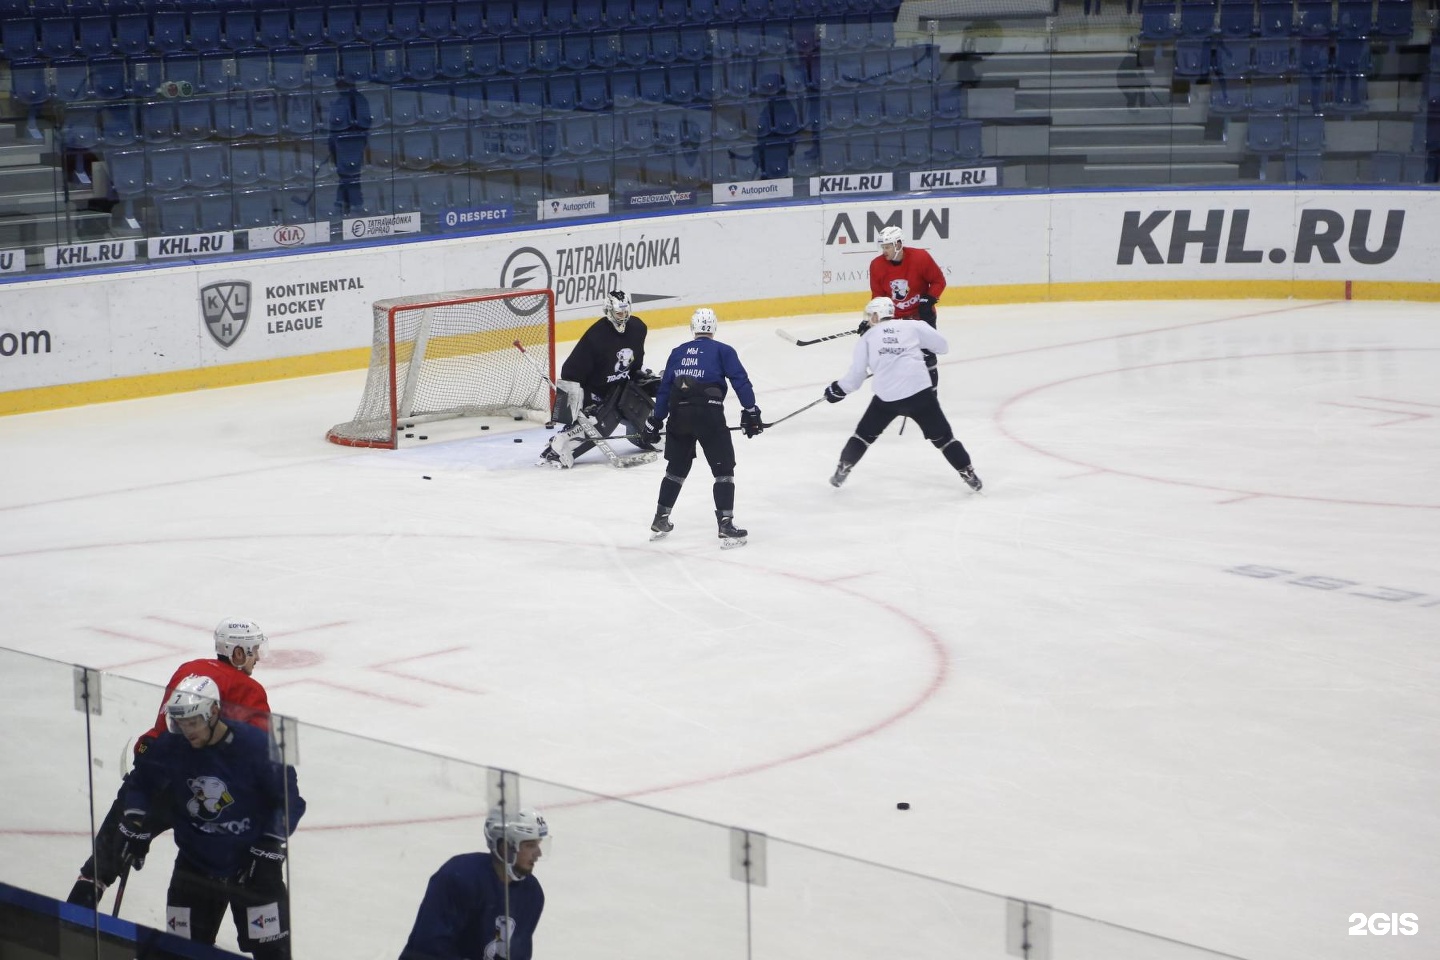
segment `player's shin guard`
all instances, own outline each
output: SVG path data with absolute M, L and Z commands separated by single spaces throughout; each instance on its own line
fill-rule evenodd
M 932 389 L 938 389 L 938 361 L 937 356 L 934 352 L 922 349 L 922 354 L 925 360 L 932 385 Z
M 846 443 L 841 452 L 840 460 L 853 466 L 858 463 L 868 449 L 874 438 L 866 439 L 854 434 Z
M 735 497 L 733 476 L 717 476 L 714 481 L 713 488 L 713 497 L 717 515 L 724 514 L 729 516 L 733 511 Z
M 952 437 L 947 440 L 939 442 L 932 441 L 939 449 L 949 464 L 957 470 L 963 470 L 971 466 L 971 458 L 967 450 L 959 440 Z

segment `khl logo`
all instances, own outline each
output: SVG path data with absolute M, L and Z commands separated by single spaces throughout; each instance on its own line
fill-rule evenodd
M 250 291 L 251 284 L 247 281 L 222 281 L 205 286 L 200 290 L 202 318 L 212 336 L 221 347 L 228 349 L 242 335 L 248 320 L 251 300 Z

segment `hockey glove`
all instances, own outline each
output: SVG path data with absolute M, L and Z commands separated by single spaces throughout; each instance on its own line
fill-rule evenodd
M 283 865 L 286 855 L 286 842 L 277 836 L 267 834 L 254 841 L 249 848 L 248 855 L 236 878 L 238 884 L 245 885 L 271 887 L 283 883 Z
M 764 428 L 760 410 L 757 405 L 742 410 L 741 418 L 741 426 L 746 438 L 752 438 L 763 432 Z
M 918 319 L 934 327 L 937 321 L 937 315 L 935 307 L 936 302 L 935 298 L 926 296 L 919 298 L 917 306 L 917 314 Z
M 149 851 L 152 835 L 144 824 L 144 812 L 131 810 L 125 813 L 118 826 L 120 845 L 119 857 L 122 865 L 129 865 L 138 870 L 142 869 Z
M 856 331 L 858 335 L 862 336 L 867 332 L 870 327 L 869 319 L 862 319 L 860 322 Z
M 826 387 L 823 395 L 825 400 L 831 403 L 835 403 L 840 402 L 847 394 L 839 385 L 837 380 Z
M 647 417 L 642 427 L 640 434 L 640 439 L 645 443 L 653 445 L 658 443 L 661 438 L 661 424 L 652 417 Z

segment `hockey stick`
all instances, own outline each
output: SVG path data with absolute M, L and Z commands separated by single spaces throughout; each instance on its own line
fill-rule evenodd
M 847 330 L 843 332 L 808 340 L 798 338 L 784 330 L 776 329 L 776 335 L 797 346 L 807 346 L 852 335 L 856 335 L 858 331 L 854 329 Z
M 121 907 L 132 865 L 132 862 L 126 862 L 122 870 L 116 892 L 115 901 L 112 910 L 112 917 L 118 917 Z
M 768 429 L 813 407 L 824 400 L 824 396 L 772 422 L 761 424 L 764 429 Z M 615 435 L 610 439 L 633 439 L 641 437 L 641 434 L 627 434 Z M 728 431 L 733 432 L 744 430 L 743 425 L 726 427 Z M 661 436 L 665 435 L 662 431 Z
M 593 419 L 581 413 L 575 421 L 587 439 L 606 456 L 613 467 L 624 468 L 658 460 L 658 453 L 653 451 L 623 457 L 615 453 L 595 427 Z M 523 346 L 517 338 L 512 343 L 532 366 L 543 380 L 558 392 L 559 388 L 544 368 Z

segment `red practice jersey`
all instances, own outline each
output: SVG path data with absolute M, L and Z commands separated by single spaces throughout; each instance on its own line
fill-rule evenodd
M 222 709 L 222 718 L 227 721 L 239 721 L 268 731 L 271 712 L 265 690 L 258 681 L 219 657 L 192 660 L 182 664 L 175 672 L 167 685 L 155 726 L 136 742 L 136 753 L 143 753 L 150 741 L 168 731 L 164 708 L 177 685 L 188 676 L 199 675 L 212 678 L 219 687 Z
M 914 318 L 917 313 L 919 297 L 926 296 L 937 301 L 947 286 L 942 272 L 929 253 L 924 248 L 904 247 L 901 262 L 893 263 L 881 255 L 872 260 L 870 267 L 871 297 L 889 297 L 894 301 L 896 318 Z

